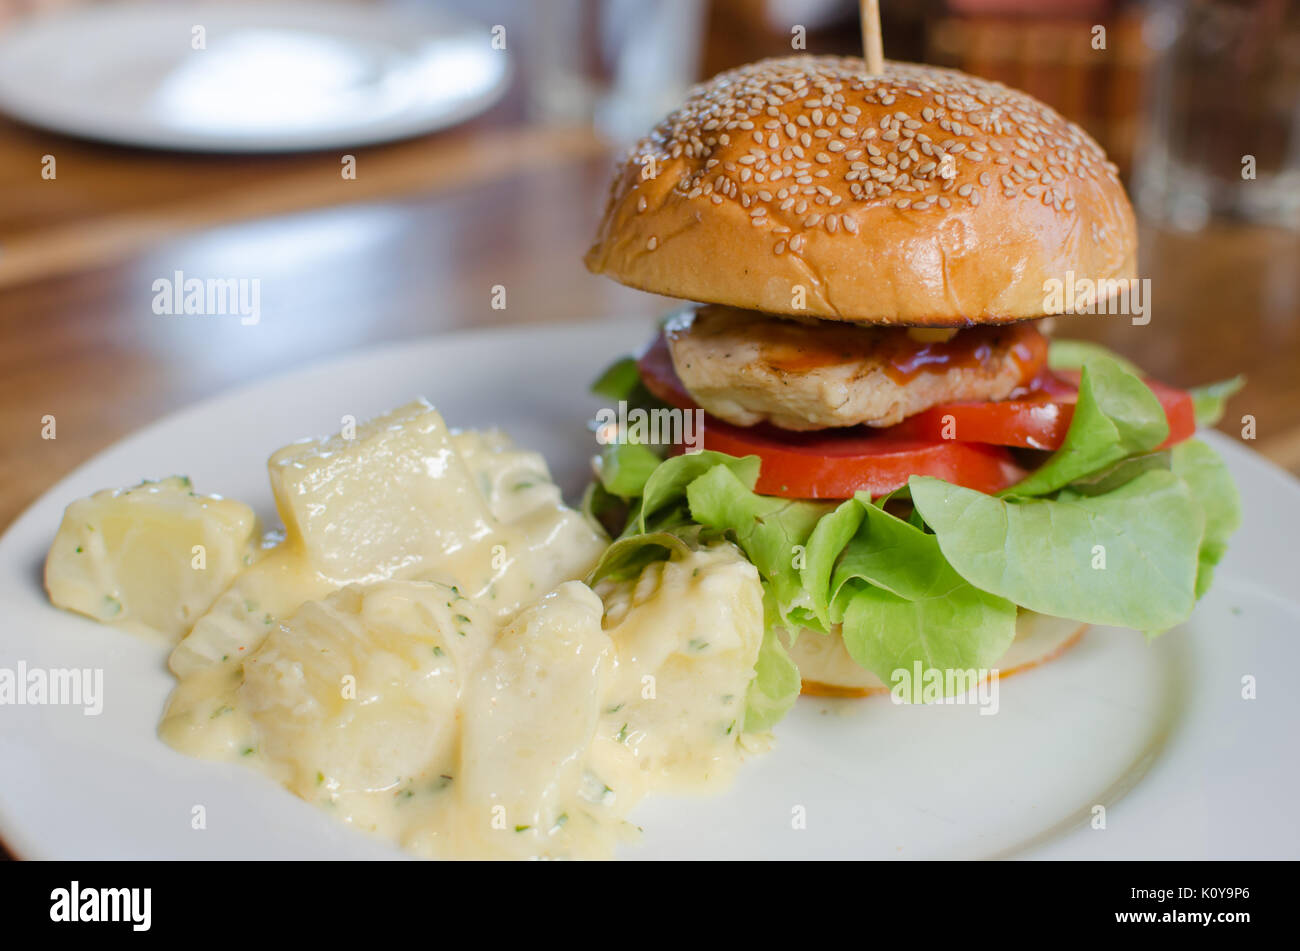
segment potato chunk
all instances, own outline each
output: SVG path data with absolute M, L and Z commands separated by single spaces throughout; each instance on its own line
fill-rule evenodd
M 419 400 L 362 424 L 354 433 L 296 442 L 273 453 L 268 468 L 277 507 L 286 528 L 288 546 L 298 547 L 316 571 L 337 584 L 416 576 L 427 572 L 477 544 L 492 530 L 493 517 L 456 450 L 441 415 L 427 402 Z
M 457 709 L 462 688 L 478 658 L 490 645 L 496 630 L 475 606 L 447 586 L 430 582 L 396 581 L 344 588 L 320 601 L 310 601 L 276 627 L 244 665 L 244 682 L 238 693 L 238 705 L 251 717 L 260 739 L 256 754 L 285 772 L 281 778 L 297 795 L 314 799 L 323 789 L 336 796 L 384 791 L 408 781 L 444 772 L 454 753 L 458 727 Z
M 619 737 L 620 748 L 633 754 L 638 772 L 649 773 L 666 786 L 688 788 L 726 780 L 740 763 L 736 744 L 743 730 L 746 696 L 764 635 L 762 591 L 757 570 L 734 545 L 726 544 L 693 553 L 689 558 L 650 564 L 635 581 L 603 581 L 596 587 L 606 606 L 604 625 L 619 656 L 618 676 L 611 688 L 604 735 Z M 647 674 L 653 677 L 653 691 L 648 690 Z
M 494 829 L 501 833 L 497 846 L 535 854 L 574 803 L 585 780 L 587 754 L 598 728 L 604 693 L 615 663 L 610 638 L 601 630 L 602 603 L 589 587 L 575 581 L 564 583 L 522 613 L 502 631 L 467 689 L 462 713 L 461 794 L 469 820 L 487 840 Z
M 227 587 L 256 552 L 257 522 L 252 509 L 240 502 L 195 494 L 187 477 L 174 477 L 121 490 L 104 490 L 69 504 L 45 562 L 45 584 L 52 603 L 99 620 L 153 633 L 173 642 L 179 640 Z

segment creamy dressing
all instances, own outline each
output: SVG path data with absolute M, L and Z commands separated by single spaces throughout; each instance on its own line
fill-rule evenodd
M 762 595 L 757 570 L 727 543 L 648 567 L 637 579 L 589 587 L 581 582 L 606 544 L 579 514 L 565 507 L 540 455 L 517 448 L 500 433 L 451 433 L 430 405 L 418 401 L 340 436 L 296 443 L 273 454 L 268 469 L 284 532 L 256 540 L 256 523 L 246 505 L 193 495 L 187 482 L 94 497 L 70 507 L 46 569 L 67 606 L 88 605 L 106 584 L 129 593 L 132 622 L 179 641 L 169 662 L 178 679 L 159 728 L 161 738 L 184 753 L 250 765 L 343 820 L 427 857 L 606 857 L 634 830 L 626 815 L 650 791 L 710 790 L 729 781 L 741 760 L 745 698 L 763 635 Z M 215 570 L 150 591 L 149 573 L 179 572 L 174 560 L 192 538 L 217 539 Z M 109 537 L 87 560 L 85 540 L 78 519 Z
M 266 772 L 301 797 L 426 857 L 607 857 L 632 829 L 624 822 L 630 809 L 651 791 L 708 791 L 729 783 L 742 758 L 741 733 L 745 697 L 763 632 L 761 590 L 755 568 L 728 544 L 648 568 L 638 581 L 600 584 L 601 596 L 579 581 L 563 582 L 502 626 L 479 601 L 457 595 L 458 588 L 439 582 L 395 581 L 349 587 L 304 605 L 276 628 L 250 656 L 183 678 L 161 727 L 163 738 L 185 753 L 246 763 Z

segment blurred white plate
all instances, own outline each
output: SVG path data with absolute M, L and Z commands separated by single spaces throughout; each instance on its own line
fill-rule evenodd
M 1300 719 L 1300 642 L 1293 539 L 1300 531 L 1300 483 L 1234 442 L 1211 432 L 1205 437 L 1224 454 L 1243 495 L 1247 515 L 1210 592 L 1189 622 L 1149 643 L 1138 632 L 1095 628 L 1062 658 L 1001 682 L 998 715 L 981 717 L 976 706 L 894 706 L 887 698 L 841 701 L 802 699 L 776 730 L 775 749 L 746 763 L 729 793 L 706 799 L 652 798 L 633 814 L 645 837 L 622 852 L 630 858 L 853 858 L 1021 856 L 1147 858 L 1300 858 L 1295 801 L 1300 769 L 1295 752 Z M 267 380 L 179 412 L 102 453 L 48 492 L 0 540 L 0 666 L 103 668 L 105 699 L 101 716 L 84 716 L 79 707 L 0 706 L 0 835 L 20 856 L 47 858 L 347 858 L 396 856 L 396 849 L 341 824 L 250 769 L 186 758 L 156 739 L 156 724 L 172 684 L 162 648 L 48 605 L 40 584 L 41 563 L 67 503 L 94 490 L 174 473 L 189 473 L 199 490 L 246 500 L 275 524 L 264 462 L 273 449 L 302 435 L 335 431 L 343 414 L 366 417 L 426 393 L 455 427 L 501 426 L 546 455 L 572 499 L 584 481 L 593 442 L 583 422 L 599 405 L 584 386 L 611 359 L 645 340 L 647 324 L 611 322 L 574 328 L 514 329 L 401 343 Z M 208 829 L 191 829 L 191 809 L 205 805 Z M 1244 676 L 1258 678 L 1258 699 L 1242 699 Z M 1091 826 L 1097 806 L 1105 807 L 1105 829 Z M 800 806 L 807 828 L 792 828 Z
M 225 3 L 134 3 L 97 5 L 36 17 L 0 35 L 0 109 L 25 122 L 62 133 L 121 144 L 196 151 L 273 152 L 355 146 L 413 136 L 461 122 L 487 109 L 505 91 L 510 71 L 507 52 L 492 49 L 490 27 L 469 22 L 432 7 L 415 16 L 380 5 L 336 2 Z

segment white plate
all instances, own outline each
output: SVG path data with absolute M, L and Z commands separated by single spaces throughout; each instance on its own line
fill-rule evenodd
M 1153 858 L 1300 857 L 1295 791 L 1300 785 L 1295 740 L 1300 722 L 1300 642 L 1292 540 L 1300 531 L 1300 483 L 1226 438 L 1207 436 L 1227 459 L 1245 499 L 1246 517 L 1212 589 L 1190 622 L 1148 644 L 1137 632 L 1095 628 L 1064 658 L 1001 683 L 999 714 L 981 717 L 974 706 L 899 707 L 882 698 L 858 701 L 802 700 L 778 729 L 775 749 L 746 763 L 732 792 L 713 799 L 651 799 L 632 816 L 646 831 L 627 857 L 944 857 L 1017 856 Z M 646 324 L 612 322 L 573 328 L 503 331 L 407 342 L 261 382 L 178 413 L 109 449 L 49 491 L 0 540 L 0 666 L 104 668 L 106 706 L 98 718 L 71 707 L 0 706 L 0 835 L 22 856 L 57 858 L 161 857 L 216 858 L 358 857 L 395 855 L 393 848 L 343 826 L 250 770 L 186 758 L 157 740 L 154 728 L 172 683 L 161 648 L 50 607 L 40 587 L 40 565 L 67 502 L 98 489 L 178 472 L 190 474 L 199 490 L 247 500 L 274 522 L 264 463 L 271 450 L 299 436 L 336 430 L 343 415 L 367 416 L 426 393 L 457 427 L 500 425 L 547 455 L 571 498 L 583 483 L 591 442 L 583 422 L 598 404 L 583 389 L 606 361 L 643 341 Z M 1257 677 L 1258 700 L 1242 700 L 1242 677 Z M 191 830 L 191 809 L 206 806 L 208 829 Z M 1096 805 L 1106 806 L 1105 830 L 1090 826 Z M 806 814 L 806 829 L 792 829 L 797 806 Z
M 417 16 L 365 4 L 292 2 L 163 4 L 138 2 L 76 8 L 31 19 L 0 36 L 0 108 L 27 123 L 72 135 L 116 143 L 170 149 L 235 152 L 287 151 L 355 146 L 413 136 L 461 122 L 487 109 L 504 92 L 510 72 L 507 52 L 492 49 L 490 29 L 430 7 Z M 200 28 L 203 48 L 193 48 Z

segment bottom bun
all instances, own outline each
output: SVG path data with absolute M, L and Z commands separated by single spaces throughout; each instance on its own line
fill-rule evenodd
M 888 693 L 890 689 L 876 675 L 860 666 L 851 658 L 836 628 L 830 637 L 811 631 L 802 631 L 788 653 L 799 669 L 803 681 L 801 693 L 812 696 L 857 697 Z M 1075 621 L 1022 610 L 1018 616 L 1016 637 L 1011 646 L 998 662 L 998 677 L 1003 678 L 1053 659 L 1078 642 L 1088 625 Z

